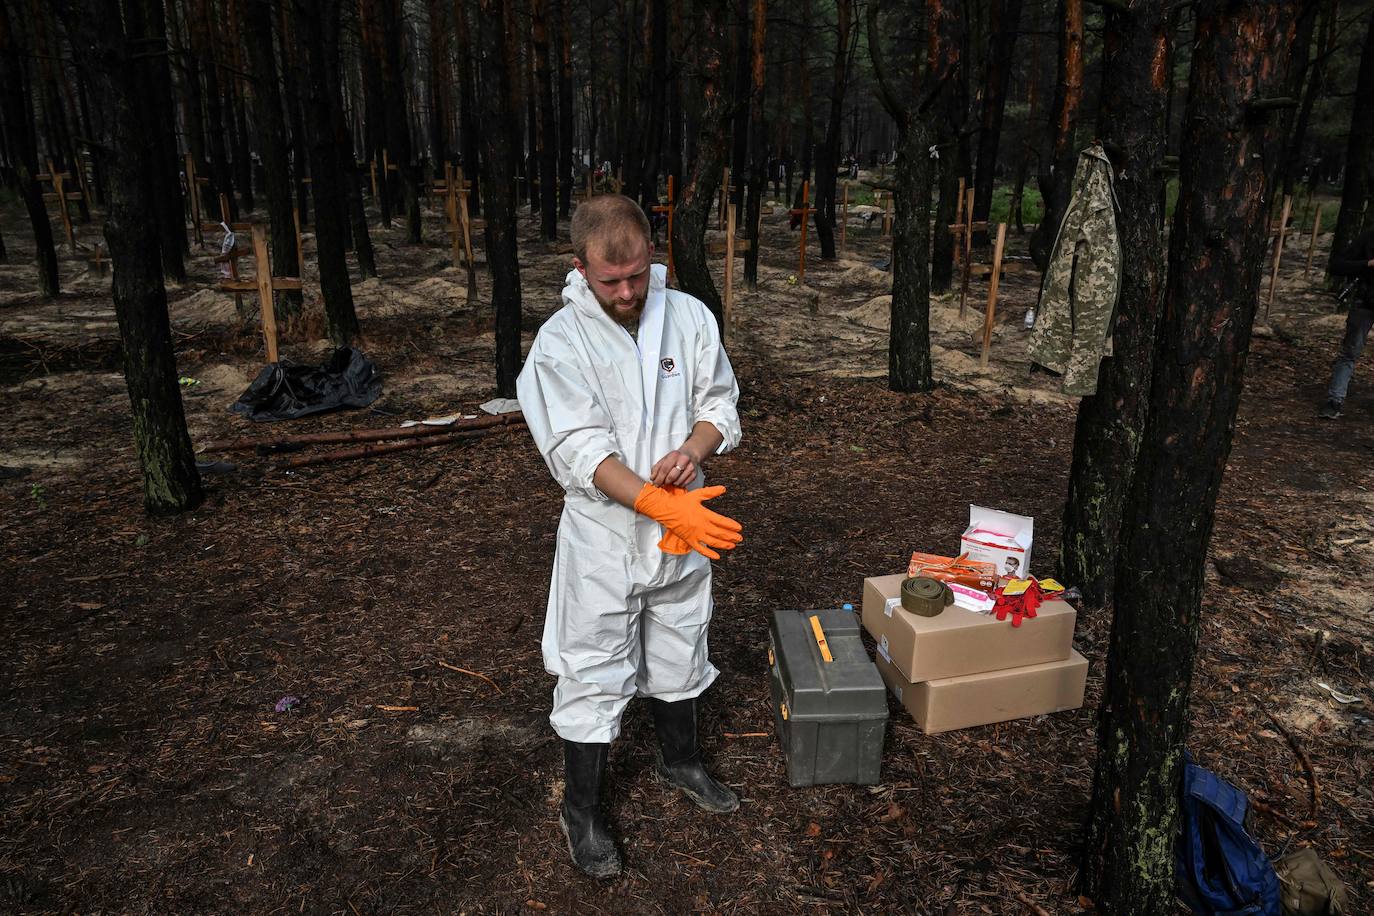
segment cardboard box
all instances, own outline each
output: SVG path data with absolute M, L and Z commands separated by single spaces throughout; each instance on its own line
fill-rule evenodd
M 1048 600 L 1038 608 L 1037 616 L 1014 628 L 1009 621 L 998 621 L 994 616 L 951 606 L 935 617 L 922 617 L 905 611 L 900 605 L 900 587 L 906 576 L 900 574 L 865 579 L 862 615 L 863 626 L 878 642 L 878 652 L 897 667 L 909 681 L 918 682 L 1062 660 L 1069 657 L 1077 612 L 1063 600 Z
M 1029 575 L 1033 538 L 1033 518 L 971 505 L 969 526 L 961 537 L 960 552 L 970 559 L 992 563 L 999 575 L 1022 577 Z
M 1087 659 L 1070 649 L 1070 656 L 1063 660 L 1004 670 L 912 683 L 892 664 L 879 657 L 877 663 L 880 675 L 896 698 L 910 713 L 925 735 L 1079 708 L 1083 702 L 1088 664 Z

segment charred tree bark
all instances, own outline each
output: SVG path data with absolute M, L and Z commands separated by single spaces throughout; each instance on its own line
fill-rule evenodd
M 1060 38 L 1059 75 L 1050 124 L 1052 154 L 1048 163 L 1049 170 L 1040 172 L 1039 181 L 1045 212 L 1030 239 L 1030 253 L 1037 267 L 1044 270 L 1052 246 L 1067 208 L 1077 156 L 1075 133 L 1082 96 L 1084 27 L 1083 22 L 1083 0 L 1060 0 Z
M 700 126 L 695 145 L 696 155 L 675 213 L 673 248 L 679 288 L 704 302 L 716 318 L 719 330 L 724 333 L 723 306 L 710 273 L 705 245 L 706 228 L 710 220 L 726 158 L 725 130 L 729 106 L 722 80 L 723 66 L 721 50 L 727 43 L 728 5 L 718 1 L 701 4 L 698 33 L 701 37 L 694 50 L 694 73 L 687 92 L 687 104 L 697 109 L 694 114 Z
M 1374 223 L 1369 212 L 1374 185 L 1374 119 L 1367 113 L 1374 109 L 1374 12 L 1370 16 L 1361 57 L 1346 153 L 1346 180 L 1342 191 L 1341 206 L 1336 222 L 1332 242 L 1331 259 L 1340 257 L 1359 235 Z
M 280 31 L 278 37 L 279 58 L 282 64 L 282 82 L 286 115 L 290 120 L 290 144 L 292 167 L 291 174 L 296 203 L 302 227 L 310 221 L 310 193 L 304 180 L 308 175 L 309 157 L 305 123 L 304 104 L 305 67 L 300 62 L 301 55 L 296 50 L 299 46 L 293 37 L 292 18 L 289 14 L 291 4 L 282 4 L 279 8 Z
M 974 199 L 973 218 L 976 223 L 989 220 L 996 175 L 996 169 L 1008 86 L 1012 67 L 1022 5 L 1022 0 L 993 0 L 991 13 L 993 32 L 985 73 L 976 166 L 974 172 Z M 987 245 L 987 235 L 975 235 L 974 244 Z
M 402 15 L 401 0 L 377 0 L 378 22 L 383 53 L 381 64 L 382 87 L 384 100 L 387 144 L 392 163 L 398 166 L 407 222 L 407 240 L 412 243 L 420 243 L 422 232 L 419 198 L 419 169 L 414 160 L 406 101 L 401 37 L 402 27 Z
M 827 129 L 819 157 L 816 184 L 816 227 L 821 246 L 821 258 L 832 261 L 836 256 L 835 236 L 837 171 L 842 134 L 843 109 L 854 46 L 851 37 L 852 0 L 836 0 L 837 29 Z
M 750 58 L 751 63 L 749 119 L 749 169 L 745 217 L 746 235 L 751 241 L 750 249 L 745 253 L 744 275 L 747 288 L 752 292 L 757 288 L 759 255 L 762 241 L 760 224 L 761 204 L 767 170 L 766 129 L 764 111 L 766 0 L 753 0 L 753 17 Z M 804 15 L 809 15 L 811 0 L 802 0 Z
M 1086 605 L 1102 608 L 1110 604 L 1121 515 L 1145 422 L 1154 356 L 1154 342 L 1165 278 L 1162 196 L 1162 170 L 1167 140 L 1168 71 L 1171 65 L 1169 0 L 1140 0 L 1129 13 L 1107 8 L 1105 18 L 1102 100 L 1098 131 L 1105 143 L 1121 152 L 1114 189 L 1120 208 L 1117 219 L 1124 259 L 1112 354 L 1102 362 L 1096 394 L 1080 400 L 1061 545 L 1060 567 L 1063 578 L 1080 586 Z
M 346 257 L 348 238 L 348 211 L 332 114 L 331 92 L 336 91 L 333 74 L 337 73 L 340 0 L 292 0 L 299 12 L 299 30 L 305 46 L 308 68 L 307 94 L 310 117 L 309 138 L 312 190 L 316 213 L 316 242 L 321 294 L 324 302 L 327 331 L 335 346 L 349 346 L 359 333 Z
M 238 219 L 238 206 L 234 194 L 232 170 L 226 142 L 227 129 L 224 118 L 224 100 L 221 88 L 218 56 L 216 50 L 215 28 L 210 0 L 199 0 L 196 30 L 192 32 L 194 46 L 203 68 L 208 141 L 210 154 L 210 173 L 214 195 L 205 202 L 214 216 L 219 217 L 218 195 L 224 193 L 231 219 Z
M 557 240 L 558 200 L 557 177 L 557 127 L 554 103 L 547 16 L 547 0 L 530 0 L 532 39 L 531 49 L 534 59 L 539 121 L 536 148 L 538 163 L 541 237 L 547 241 Z
M 183 211 L 183 200 L 179 178 L 182 168 L 177 151 L 165 12 L 161 0 L 143 0 L 143 49 L 146 54 L 144 80 L 149 93 L 146 103 L 153 107 L 152 127 L 155 160 L 151 168 L 155 190 L 154 198 L 163 269 L 167 279 L 179 284 L 187 280 L 184 256 L 189 251 Z M 88 136 L 95 132 L 88 127 Z
M 448 147 L 450 122 L 449 89 L 452 82 L 449 65 L 448 39 L 450 34 L 445 20 L 442 0 L 427 0 L 427 18 L 429 30 L 429 85 L 431 116 L 429 121 L 433 176 L 437 180 L 443 178 L 449 155 Z
M 667 118 L 668 84 L 669 66 L 667 0 L 646 0 L 646 32 L 649 48 L 648 72 L 649 76 L 649 88 L 645 118 L 647 129 L 643 135 L 640 159 L 643 164 L 639 179 L 638 200 L 647 208 L 658 200 L 658 183 L 662 162 L 663 136 Z
M 236 3 L 245 0 L 227 0 L 222 11 L 221 27 L 228 49 L 226 60 L 229 110 L 230 145 L 235 186 L 239 195 L 241 213 L 251 213 L 254 207 L 252 162 L 245 115 L 243 64 Z
M 159 245 L 148 241 L 146 227 L 156 220 L 152 199 L 156 191 L 148 166 L 156 153 L 155 109 L 147 104 L 146 66 L 139 58 L 139 44 L 144 35 L 140 1 L 129 0 L 122 12 L 118 0 L 56 0 L 76 59 L 91 80 L 104 86 L 110 133 L 100 151 L 106 156 L 111 190 L 105 233 L 113 267 L 112 291 L 121 340 L 124 375 L 130 399 L 136 451 L 142 470 L 145 508 L 150 514 L 163 515 L 191 510 L 201 503 L 203 496 L 183 409 L 172 342 Z
M 377 173 L 377 193 L 382 225 L 390 229 L 393 215 L 396 183 L 392 175 L 385 167 L 386 162 L 395 162 L 395 150 L 388 150 L 388 120 L 382 74 L 382 60 L 384 53 L 376 7 L 378 0 L 359 0 L 359 19 L 362 49 L 362 74 L 365 115 L 365 133 L 370 157 Z
M 560 218 L 567 219 L 570 215 L 573 188 L 575 183 L 573 161 L 574 115 L 575 109 L 573 80 L 571 0 L 556 0 L 556 9 L 559 20 L 559 69 L 558 92 L 559 101 L 558 154 L 558 174 L 560 182 L 558 212 Z M 594 148 L 594 142 L 589 142 L 589 146 Z
M 481 128 L 485 190 L 485 245 L 492 278 L 492 297 L 496 342 L 496 390 L 499 397 L 515 397 L 515 381 L 520 368 L 521 304 L 521 284 L 518 259 L 516 213 L 513 167 L 518 146 L 509 107 L 512 80 L 519 79 L 516 62 L 511 59 L 503 25 L 512 19 L 511 0 L 478 0 L 481 63 L 484 85 Z
M 935 119 L 935 139 L 940 156 L 934 167 L 939 190 L 934 231 L 931 243 L 930 291 L 941 293 L 948 291 L 952 285 L 956 240 L 947 227 L 954 221 L 959 208 L 959 178 L 970 178 L 966 132 L 969 117 L 968 84 L 969 66 L 965 63 L 942 96 L 942 114 Z M 957 20 L 959 27 L 957 42 L 951 41 L 946 53 L 954 55 L 957 62 L 967 57 L 970 34 L 966 12 L 960 9 Z
M 42 199 L 42 192 L 35 177 L 38 173 L 37 150 L 32 110 L 29 104 L 29 87 L 24 65 L 25 53 L 19 45 L 10 20 L 6 3 L 0 2 L 0 94 L 8 155 L 30 222 L 35 242 L 35 258 L 41 295 L 48 298 L 57 296 L 60 291 L 57 255 L 50 221 Z
M 480 115 L 476 107 L 473 62 L 475 58 L 465 1 L 454 0 L 453 11 L 455 39 L 457 45 L 460 119 L 460 135 L 459 142 L 465 177 L 471 181 L 470 212 L 474 214 L 481 213 L 481 187 L 479 161 L 479 135 L 478 126 Z
M 252 95 L 269 221 L 272 244 L 272 269 L 275 276 L 301 277 L 294 239 L 295 230 L 285 120 L 283 114 L 273 42 L 272 10 L 270 0 L 241 0 L 244 19 L 243 32 L 254 82 Z M 285 318 L 300 312 L 303 297 L 299 291 L 283 291 L 276 294 L 275 307 L 278 316 Z
M 921 392 L 933 389 L 929 325 L 930 206 L 933 171 L 929 148 L 933 134 L 929 121 L 929 110 L 960 63 L 954 34 L 957 16 L 939 0 L 926 0 L 928 58 L 922 98 L 912 98 L 916 93 L 899 89 L 887 66 L 877 2 L 868 7 L 867 26 L 870 53 L 881 102 L 897 126 L 898 142 L 894 171 L 892 267 L 893 278 L 889 348 L 889 389 L 902 392 Z M 914 73 L 909 86 L 921 88 Z
M 1115 914 L 1156 914 L 1174 911 L 1175 846 L 1190 687 L 1198 638 L 1204 569 L 1217 497 L 1229 454 L 1263 268 L 1274 170 L 1283 140 L 1277 114 L 1250 106 L 1254 100 L 1274 97 L 1284 86 L 1298 5 L 1280 0 L 1240 4 L 1222 0 L 1203 0 L 1194 6 L 1197 25 L 1183 148 L 1207 153 L 1183 158 L 1163 311 L 1157 338 L 1148 417 L 1123 518 L 1116 570 L 1115 606 L 1099 725 L 1097 760 L 1085 853 L 1084 892 L 1102 910 Z

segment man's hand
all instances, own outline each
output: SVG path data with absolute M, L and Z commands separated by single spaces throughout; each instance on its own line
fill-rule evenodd
M 700 466 L 700 459 L 684 446 L 670 452 L 656 462 L 651 471 L 650 482 L 657 486 L 671 486 L 686 487 L 695 480 Z
M 725 493 L 725 488 L 718 486 L 689 491 L 676 487 L 661 488 L 646 482 L 633 506 L 636 511 L 657 521 L 665 528 L 665 536 L 658 546 L 666 552 L 678 553 L 690 548 L 713 560 L 721 558 L 712 548 L 729 550 L 742 541 L 742 526 L 736 521 L 706 508 L 703 502 Z

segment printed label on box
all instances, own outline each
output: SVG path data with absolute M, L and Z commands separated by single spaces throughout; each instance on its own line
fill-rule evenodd
M 894 609 L 900 605 L 900 596 L 895 596 L 897 597 L 888 598 L 885 603 L 884 612 L 887 617 L 892 617 Z

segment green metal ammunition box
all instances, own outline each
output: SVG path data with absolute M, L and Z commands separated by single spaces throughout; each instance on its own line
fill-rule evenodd
M 791 786 L 839 783 L 873 784 L 878 783 L 887 710 L 884 682 L 862 644 L 858 615 L 839 609 L 815 611 L 776 611 L 770 622 L 769 668 L 775 719 Z M 815 617 L 822 635 L 817 634 L 811 618 Z

